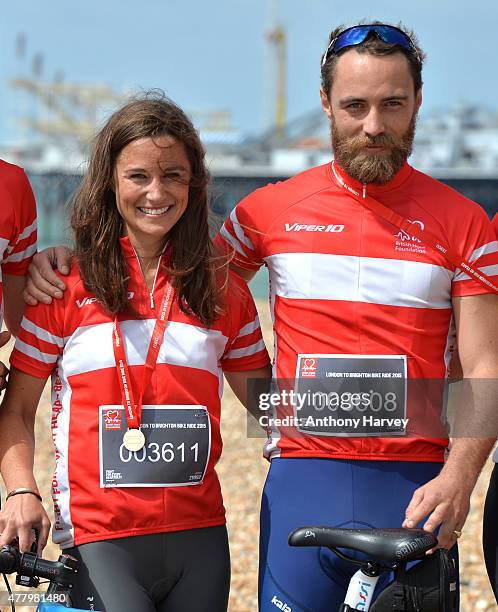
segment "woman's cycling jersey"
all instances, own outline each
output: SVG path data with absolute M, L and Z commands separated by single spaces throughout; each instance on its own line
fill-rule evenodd
M 122 401 L 113 347 L 113 319 L 83 286 L 78 267 L 74 265 L 70 275 L 64 278 L 67 287 L 62 300 L 27 308 L 11 360 L 13 367 L 33 376 L 45 378 L 52 374 L 52 432 L 56 455 L 56 465 L 52 484 L 55 515 L 52 538 L 64 548 L 89 542 L 135 535 L 206 527 L 224 524 L 225 514 L 218 479 L 214 469 L 222 449 L 220 430 L 220 401 L 223 385 L 222 371 L 254 370 L 269 364 L 254 303 L 244 282 L 232 274 L 230 291 L 226 295 L 226 312 L 209 329 L 196 318 L 182 313 L 176 300 L 172 305 L 157 363 L 143 397 L 142 424 L 147 406 L 162 406 L 164 418 L 149 422 L 145 430 L 146 448 L 134 455 L 120 446 L 123 473 L 106 465 L 101 439 L 123 429 L 125 418 L 117 408 Z M 121 240 L 130 276 L 128 285 L 130 309 L 118 316 L 133 388 L 138 395 L 156 316 L 136 257 L 128 238 Z M 199 459 L 198 435 L 202 437 L 208 421 L 211 435 L 204 438 L 209 444 L 204 474 L 189 474 L 195 483 L 182 482 L 177 486 L 161 486 L 155 480 L 152 486 L 132 486 L 134 479 L 139 480 L 145 454 L 150 465 L 159 467 L 159 483 L 162 469 L 177 461 L 180 471 L 185 463 Z M 160 303 L 168 277 L 159 269 L 153 293 L 156 308 Z M 168 406 L 180 407 L 178 411 L 194 409 L 186 423 L 180 417 L 170 420 L 164 413 Z M 160 427 L 176 429 L 170 433 L 151 431 Z M 126 471 L 134 469 L 125 483 Z
M 21 276 L 25 275 L 32 257 L 36 250 L 37 229 L 36 218 L 36 207 L 34 197 L 27 177 L 22 168 L 0 160 L 0 199 L 2 203 L 0 207 L 0 263 L 1 267 L 0 282 L 0 327 L 3 320 L 2 274 Z
M 257 190 L 236 206 L 220 231 L 217 243 L 234 252 L 234 265 L 253 271 L 266 264 L 270 278 L 270 301 L 274 324 L 275 350 L 274 376 L 280 379 L 303 380 L 316 375 L 317 363 L 330 364 L 334 358 L 339 365 L 325 376 L 408 376 L 408 393 L 413 392 L 414 379 L 441 380 L 446 376 L 454 340 L 452 298 L 487 293 L 486 288 L 449 263 L 443 254 L 377 216 L 358 202 L 347 190 L 348 186 L 361 194 L 363 186 L 352 179 L 337 166 L 331 163 L 306 171 L 286 181 Z M 392 181 L 382 186 L 366 185 L 369 194 L 407 219 L 437 236 L 492 278 L 498 274 L 498 243 L 486 214 L 479 206 L 448 187 L 405 164 Z M 268 456 L 297 457 L 301 456 L 383 460 L 442 461 L 447 443 L 445 428 L 440 426 L 441 404 L 436 415 L 420 405 L 421 392 L 415 401 L 408 396 L 408 417 L 413 416 L 405 431 L 410 434 L 390 437 L 379 435 L 354 435 L 352 422 L 347 436 L 323 435 L 298 432 L 281 406 L 274 406 L 271 435 L 266 448 Z M 378 373 L 357 371 L 360 355 L 366 364 L 377 358 L 382 364 Z

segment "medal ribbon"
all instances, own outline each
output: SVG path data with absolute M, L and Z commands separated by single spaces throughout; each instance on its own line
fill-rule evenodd
M 163 293 L 158 319 L 156 319 L 145 363 L 140 391 L 136 402 L 133 390 L 129 368 L 127 363 L 123 338 L 117 316 L 115 317 L 113 325 L 113 347 L 117 372 L 122 396 L 122 400 L 129 429 L 139 429 L 141 418 L 144 391 L 149 384 L 155 367 L 173 302 L 174 292 L 171 284 L 168 280 Z
M 333 172 L 339 184 L 351 194 L 362 205 L 394 226 L 415 237 L 443 255 L 449 262 L 472 277 L 484 287 L 498 294 L 498 287 L 493 280 L 480 270 L 475 268 L 472 264 L 460 255 L 448 245 L 444 244 L 435 236 L 430 232 L 426 230 L 422 230 L 420 226 L 410 221 L 386 206 L 374 198 L 366 194 L 365 188 L 362 195 L 345 183 L 337 174 L 333 164 L 332 166 Z

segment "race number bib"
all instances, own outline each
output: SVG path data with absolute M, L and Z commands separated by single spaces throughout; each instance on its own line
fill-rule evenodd
M 123 437 L 128 428 L 124 408 L 119 405 L 100 406 L 99 430 L 100 478 L 100 487 L 160 487 L 193 485 L 202 483 L 209 459 L 211 440 L 210 420 L 206 407 L 196 406 L 143 405 L 140 429 L 145 437 L 145 445 L 141 450 L 132 452 L 127 450 L 123 442 Z
M 405 434 L 407 424 L 406 413 L 407 395 L 406 380 L 406 355 L 324 355 L 298 355 L 294 405 L 294 415 L 299 431 L 310 435 L 359 437 L 370 436 L 399 436 Z

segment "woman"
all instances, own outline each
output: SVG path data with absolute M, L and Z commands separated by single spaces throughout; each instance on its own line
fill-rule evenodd
M 0 416 L 0 465 L 9 495 L 0 516 L 1 545 L 18 535 L 21 549 L 29 549 L 31 527 L 39 529 L 39 552 L 47 541 L 49 525 L 33 473 L 35 411 L 47 377 L 52 374 L 52 430 L 56 453 L 56 467 L 53 480 L 53 540 L 82 563 L 72 594 L 75 607 L 113 612 L 226 611 L 229 583 L 229 553 L 220 486 L 214 469 L 222 447 L 219 426 L 222 370 L 239 397 L 244 400 L 246 378 L 269 376 L 269 364 L 253 302 L 243 282 L 229 275 L 221 260 L 214 256 L 208 233 L 207 174 L 202 146 L 193 126 L 182 111 L 166 98 L 136 99 L 115 113 L 97 136 L 87 173 L 75 198 L 71 223 L 74 235 L 76 263 L 68 277 L 63 300 L 27 308 L 18 340 L 11 358 L 12 373 Z

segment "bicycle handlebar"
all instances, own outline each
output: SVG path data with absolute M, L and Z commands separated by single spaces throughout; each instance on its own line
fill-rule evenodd
M 20 560 L 21 556 L 20 552 L 16 547 L 12 546 L 4 545 L 0 550 L 0 573 L 10 574 L 16 571 L 20 566 Z
M 69 555 L 65 554 L 60 555 L 58 561 L 51 561 L 43 559 L 34 553 L 30 552 L 21 553 L 17 547 L 10 545 L 5 545 L 0 550 L 0 573 L 10 574 L 16 572 L 18 575 L 16 582 L 24 586 L 37 586 L 40 578 L 46 579 L 50 581 L 49 591 L 59 588 L 68 589 L 72 587 L 72 578 L 77 571 L 78 561 Z

